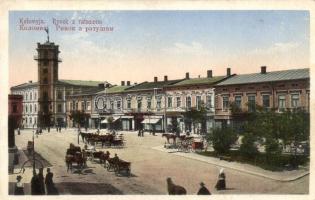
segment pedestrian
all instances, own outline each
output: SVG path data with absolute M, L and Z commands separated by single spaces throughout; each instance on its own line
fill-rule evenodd
M 141 135 L 141 129 L 139 129 L 138 132 L 138 137 L 142 136 Z
M 50 126 L 48 126 L 48 133 L 50 133 Z
M 144 129 L 142 128 L 141 132 L 141 136 L 144 137 Z
M 200 184 L 200 188 L 198 192 L 197 191 L 197 195 L 211 195 L 210 191 L 206 188 L 204 183 L 202 181 Z
M 33 176 L 31 180 L 31 195 L 41 195 L 41 189 L 39 180 L 38 175 L 37 176 L 35 169 L 33 172 Z
M 40 168 L 39 171 L 38 175 L 39 183 L 41 194 L 41 195 L 45 195 L 45 188 L 44 181 L 43 168 Z
M 18 134 L 19 136 L 20 134 L 20 130 L 19 126 L 17 130 Z
M 17 183 L 15 185 L 14 195 L 24 195 L 24 186 L 22 182 L 21 183 L 22 176 L 18 175 L 16 179 L 17 179 Z
M 50 168 L 47 168 L 47 172 L 45 178 L 45 183 L 46 187 L 47 195 L 50 195 L 55 194 L 55 187 L 53 181 L 53 174 L 50 170 Z
M 224 172 L 224 168 L 221 168 L 219 173 L 218 180 L 215 187 L 216 187 L 217 190 L 225 190 L 226 188 L 226 177 Z
M 61 134 L 61 124 L 59 127 L 59 131 Z

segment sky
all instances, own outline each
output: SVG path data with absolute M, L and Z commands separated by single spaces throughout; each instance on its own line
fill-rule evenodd
M 240 74 L 260 72 L 260 66 L 267 66 L 267 71 L 303 68 L 310 67 L 310 20 L 308 11 L 265 11 L 261 10 L 233 11 L 215 11 L 210 11 L 10 11 L 9 18 L 9 86 L 37 80 L 37 64 L 34 59 L 37 44 L 46 42 L 47 36 L 45 31 L 31 30 L 20 30 L 21 20 L 43 20 L 44 24 L 38 26 L 48 26 L 50 41 L 59 45 L 61 62 L 59 66 L 59 79 L 88 80 L 107 81 L 113 84 L 118 84 L 122 81 L 128 81 L 139 83 L 145 81 L 153 81 L 153 77 L 157 76 L 159 80 L 163 80 L 164 75 L 168 75 L 168 79 L 177 79 L 184 78 L 186 72 L 190 72 L 190 77 L 206 77 L 206 71 L 211 69 L 214 76 L 225 75 L 227 67 L 231 67 L 232 73 Z M 54 20 L 68 20 L 68 24 L 59 26 L 76 27 L 75 31 L 59 31 L 53 21 Z M 78 31 L 79 26 L 84 27 L 113 27 L 113 31 Z M 85 25 L 79 25 L 78 20 L 100 20 L 103 24 Z M 23 27 L 35 27 L 39 25 L 29 23 Z M 75 25 L 71 24 L 74 19 Z

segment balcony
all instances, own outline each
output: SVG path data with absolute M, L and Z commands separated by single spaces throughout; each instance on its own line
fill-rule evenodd
M 58 62 L 62 62 L 62 59 L 60 58 L 47 58 L 41 57 L 37 55 L 35 55 L 33 56 L 34 60 L 57 60 Z

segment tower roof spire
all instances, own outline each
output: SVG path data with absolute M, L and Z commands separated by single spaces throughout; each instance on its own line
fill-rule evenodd
M 47 34 L 47 43 L 49 43 L 49 28 L 47 27 L 44 29 Z

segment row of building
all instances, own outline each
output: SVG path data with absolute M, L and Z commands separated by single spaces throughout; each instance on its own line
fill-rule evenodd
M 250 74 L 232 74 L 231 69 L 227 68 L 226 74 L 221 76 L 213 76 L 212 70 L 208 70 L 204 77 L 191 78 L 188 72 L 182 79 L 170 80 L 165 76 L 161 81 L 156 77 L 152 80 L 132 85 L 130 81 L 121 81 L 121 85 L 113 85 L 107 82 L 63 80 L 58 80 L 58 65 L 61 61 L 58 56 L 59 50 L 58 46 L 48 41 L 46 43 L 37 45 L 38 54 L 34 57 L 38 64 L 38 82 L 31 82 L 12 87 L 10 93 L 23 96 L 23 118 L 22 125 L 27 128 L 36 126 L 59 125 L 71 127 L 75 126 L 70 116 L 73 111 L 78 110 L 88 114 L 84 126 L 91 128 L 106 128 L 110 119 L 111 125 L 123 130 L 137 130 L 143 128 L 147 130 L 164 131 L 171 125 L 172 120 L 176 120 L 181 132 L 188 131 L 209 132 L 212 128 L 230 124 L 233 120 L 230 105 L 231 101 L 241 110 L 250 112 L 255 111 L 256 105 L 260 105 L 266 108 L 274 108 L 280 112 L 286 109 L 300 108 L 309 111 L 310 101 L 310 78 L 309 69 L 298 69 L 269 72 L 264 65 L 259 72 Z M 204 123 L 193 124 L 191 120 L 185 118 L 185 114 L 193 108 L 199 110 L 203 107 L 206 111 Z

